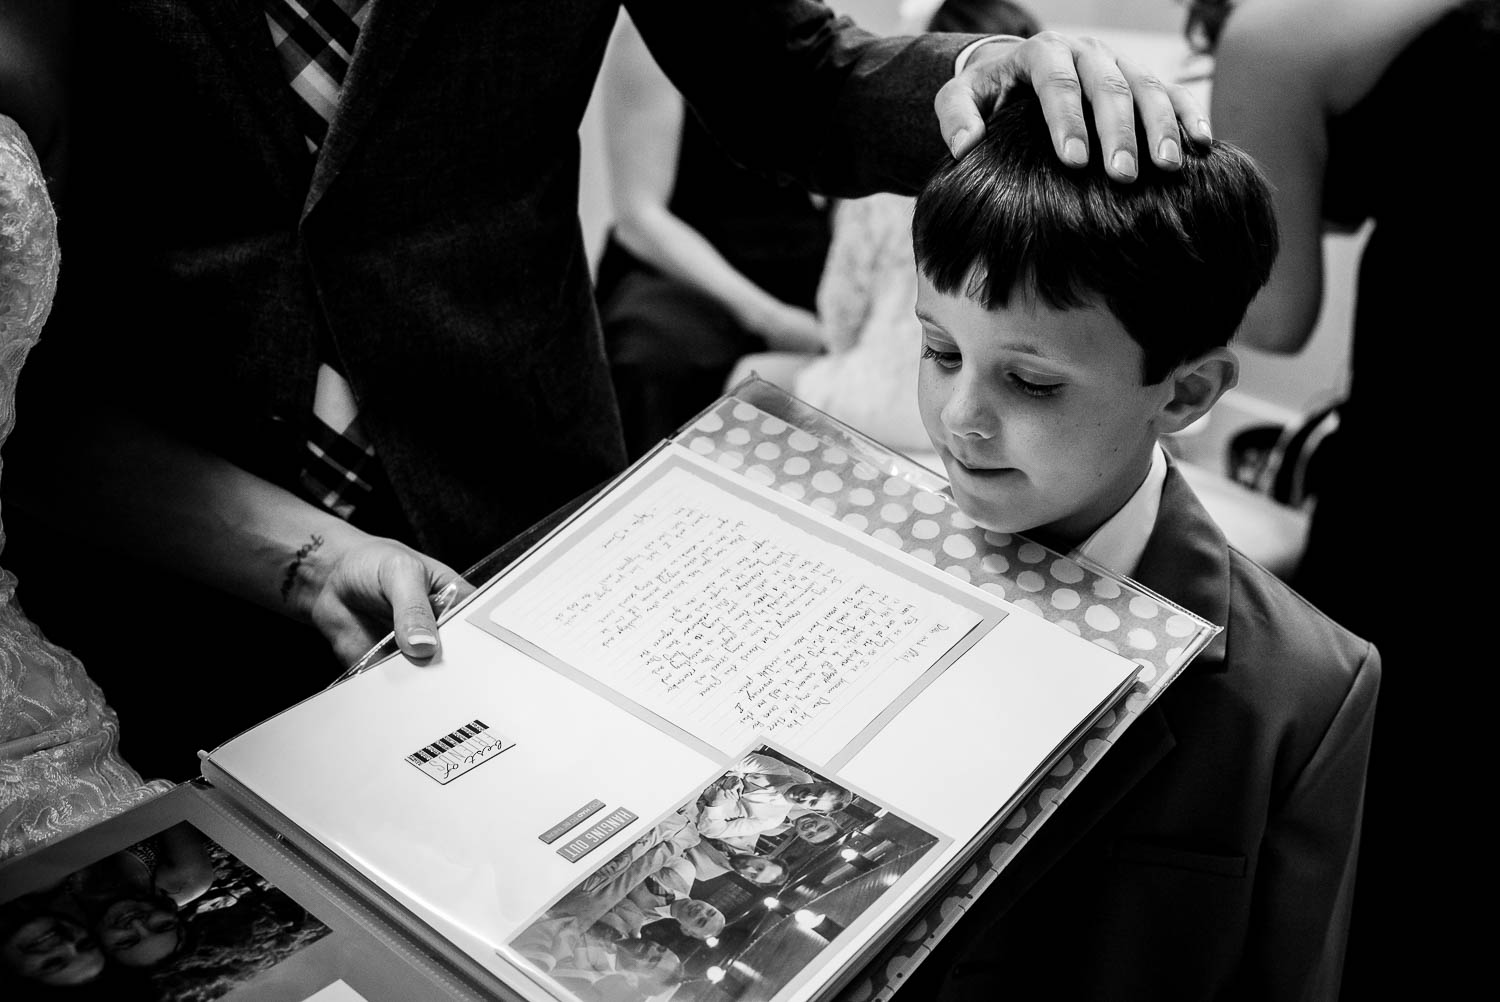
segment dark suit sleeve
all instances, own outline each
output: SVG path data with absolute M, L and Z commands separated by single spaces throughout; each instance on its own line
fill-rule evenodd
M 1269 819 L 1257 875 L 1256 903 L 1245 953 L 1245 998 L 1264 1000 L 1320 1000 L 1337 998 L 1348 931 L 1366 775 L 1380 674 L 1379 655 L 1369 646 L 1343 702 L 1319 744 L 1281 806 Z
M 717 0 L 687 6 L 667 0 L 626 0 L 627 9 L 656 60 L 729 155 L 747 167 L 847 198 L 884 190 L 912 194 L 947 154 L 932 105 L 937 89 L 952 76 L 957 54 L 978 35 L 929 35 L 912 38 L 878 38 L 812 0 Z

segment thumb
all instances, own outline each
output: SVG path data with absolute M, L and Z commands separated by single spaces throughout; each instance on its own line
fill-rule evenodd
M 999 37 L 982 43 L 972 52 L 964 70 L 940 88 L 934 100 L 934 108 L 939 121 L 940 132 L 953 157 L 958 160 L 981 139 L 985 132 L 985 117 L 997 107 L 1017 77 L 1015 53 L 1022 39 L 1010 37 Z
M 391 609 L 395 639 L 401 651 L 412 659 L 427 660 L 436 657 L 440 652 L 437 625 L 429 584 L 429 569 L 426 561 L 412 554 L 403 554 L 382 560 L 379 576 L 382 591 Z M 448 570 L 448 578 L 457 579 L 457 575 Z

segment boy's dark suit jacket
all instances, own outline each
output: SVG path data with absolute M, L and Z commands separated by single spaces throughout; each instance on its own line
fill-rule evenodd
M 74 60 L 70 167 L 59 188 L 66 260 L 57 317 L 28 376 L 28 422 L 40 427 L 47 397 L 108 393 L 284 486 L 295 486 L 300 455 L 292 422 L 310 410 L 320 345 L 340 359 L 417 548 L 461 568 L 624 465 L 623 445 L 592 298 L 590 267 L 578 220 L 579 129 L 621 0 L 374 0 L 332 129 L 315 161 L 298 129 L 298 104 L 272 45 L 263 0 L 114 0 L 81 6 Z M 731 154 L 747 164 L 852 196 L 888 186 L 913 191 L 944 155 L 931 101 L 969 37 L 878 40 L 811 0 L 630 0 L 628 8 L 656 57 Z
M 1176 469 L 1169 470 L 1157 522 L 1136 576 L 1141 583 L 1225 629 L 1130 728 L 901 989 L 897 998 L 1112 1000 L 1335 1000 L 1347 927 L 1364 782 L 1380 669 L 1375 648 L 1330 622 L 1277 579 L 1230 547 Z

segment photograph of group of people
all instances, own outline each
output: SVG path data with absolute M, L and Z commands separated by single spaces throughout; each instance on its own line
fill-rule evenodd
M 939 841 L 938 837 L 814 771 L 779 749 L 760 745 L 673 812 L 586 877 L 518 935 L 510 946 L 554 981 L 588 1002 L 758 1002 L 774 997 Z
M 219 998 L 330 932 L 329 928 L 236 857 L 185 821 L 73 871 L 54 886 L 0 903 L 0 997 L 7 999 L 129 1000 L 140 1002 L 171 999 L 198 1002 Z

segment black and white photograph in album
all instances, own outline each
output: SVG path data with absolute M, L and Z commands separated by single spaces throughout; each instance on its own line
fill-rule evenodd
M 0 997 L 7 999 L 130 1000 L 134 1002 L 201 1002 L 222 997 L 330 932 L 329 928 L 245 864 L 187 822 L 181 822 L 78 869 L 53 886 L 0 903 Z
M 772 999 L 899 881 L 941 839 L 813 770 L 779 749 L 760 745 L 570 890 L 517 936 L 509 945 L 557 983 L 587 1002 L 762 1002 Z

